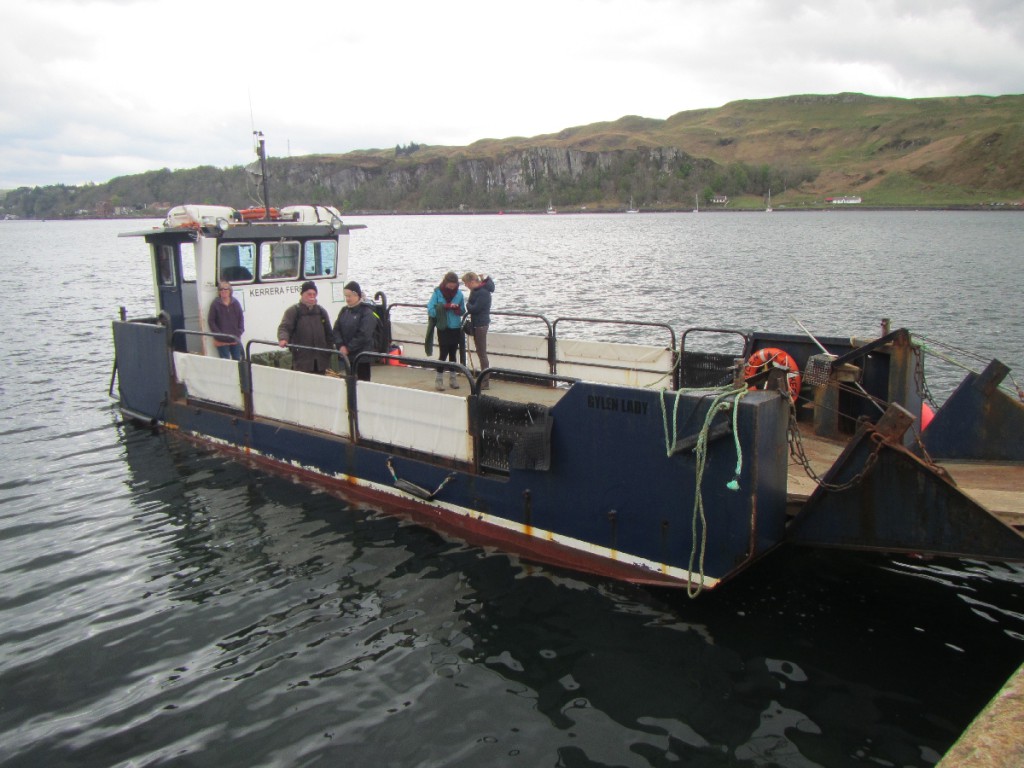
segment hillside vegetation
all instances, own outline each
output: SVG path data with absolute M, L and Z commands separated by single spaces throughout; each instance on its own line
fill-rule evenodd
M 663 120 L 632 116 L 529 138 L 483 139 L 465 147 L 411 145 L 338 154 L 269 159 L 272 204 L 311 202 L 335 205 L 345 211 L 423 212 L 430 211 L 542 210 L 550 203 L 563 209 L 620 210 L 631 200 L 646 210 L 688 209 L 697 202 L 740 209 L 762 207 L 770 190 L 774 207 L 816 207 L 837 196 L 859 196 L 866 207 L 1020 205 L 1024 197 L 1024 95 L 913 99 L 884 98 L 848 93 L 731 102 L 720 108 L 684 111 Z M 2 202 L 6 213 L 26 217 L 162 213 L 167 206 L 186 202 L 228 204 L 240 208 L 260 203 L 250 169 L 203 167 L 176 171 L 164 169 L 83 187 L 53 186 L 11 191 Z

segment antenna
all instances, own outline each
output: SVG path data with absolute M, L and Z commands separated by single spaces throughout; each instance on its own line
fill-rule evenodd
M 270 221 L 271 217 L 271 212 L 269 195 L 264 137 L 262 131 L 254 130 L 253 133 L 256 146 L 256 151 L 260 161 L 260 166 L 262 178 L 263 194 L 264 220 Z

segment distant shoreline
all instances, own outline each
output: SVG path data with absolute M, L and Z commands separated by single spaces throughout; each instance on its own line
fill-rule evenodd
M 688 208 L 673 208 L 641 209 L 637 212 L 628 215 L 745 213 L 753 214 L 776 213 L 783 214 L 829 212 L 853 213 L 860 212 L 949 212 L 1022 213 L 1024 209 L 1024 204 L 982 205 L 910 206 L 874 206 L 859 204 L 855 205 L 812 206 L 789 207 L 779 206 L 767 211 L 763 208 L 723 207 L 719 206 L 702 208 L 698 211 Z M 354 210 L 341 212 L 343 216 L 521 216 L 550 215 L 544 210 L 404 211 Z M 161 219 L 163 215 L 119 216 L 82 216 L 35 218 L 2 218 L 0 222 L 23 221 L 45 222 L 50 221 L 96 221 L 100 220 L 135 221 Z M 558 215 L 598 215 L 627 214 L 623 209 L 588 208 L 584 209 L 563 209 L 558 211 Z

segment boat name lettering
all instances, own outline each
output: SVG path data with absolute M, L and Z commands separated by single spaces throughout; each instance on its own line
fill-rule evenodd
M 597 395 L 587 395 L 587 406 L 593 409 L 613 411 L 641 415 L 646 415 L 648 410 L 648 403 L 640 400 L 621 398 L 609 397 Z
M 301 286 L 297 285 L 279 286 L 255 287 L 250 289 L 249 295 L 253 297 L 276 295 L 282 295 L 290 293 L 298 293 Z

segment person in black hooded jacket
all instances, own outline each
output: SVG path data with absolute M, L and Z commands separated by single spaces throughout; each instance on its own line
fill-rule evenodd
M 360 352 L 374 351 L 374 334 L 377 322 L 372 305 L 363 301 L 361 286 L 356 281 L 349 281 L 344 288 L 345 306 L 341 309 L 333 327 L 333 343 L 352 363 Z M 370 377 L 370 361 L 363 359 L 356 364 L 357 379 L 369 381 Z

